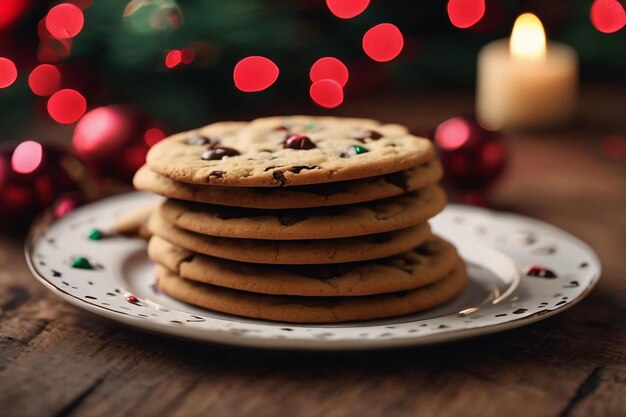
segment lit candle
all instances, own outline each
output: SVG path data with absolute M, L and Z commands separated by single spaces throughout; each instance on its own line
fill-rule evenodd
M 568 46 L 555 42 L 547 42 L 542 24 L 535 15 L 527 13 L 517 17 L 510 40 L 504 39 L 490 43 L 481 50 L 478 57 L 478 70 L 476 111 L 479 122 L 489 129 L 511 128 L 535 128 L 555 126 L 564 123 L 572 117 L 576 109 L 578 77 L 578 61 L 576 52 Z

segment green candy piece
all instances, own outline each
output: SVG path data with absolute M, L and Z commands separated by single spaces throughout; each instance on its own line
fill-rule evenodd
M 355 145 L 353 148 L 357 155 L 369 152 L 370 151 L 366 148 L 358 145 Z
M 305 127 L 306 130 L 309 131 L 315 129 L 317 127 L 317 123 L 313 122 L 309 122 Z
M 77 257 L 72 260 L 71 265 L 72 268 L 90 270 L 94 269 L 93 268 L 93 267 L 89 261 L 84 257 Z
M 88 236 L 89 240 L 94 240 L 94 241 L 102 239 L 104 235 L 102 231 L 98 229 L 95 228 L 90 230 Z

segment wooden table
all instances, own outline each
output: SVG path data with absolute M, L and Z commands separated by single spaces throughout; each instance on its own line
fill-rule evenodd
M 626 416 L 626 159 L 610 160 L 600 155 L 599 140 L 609 133 L 626 134 L 625 87 L 587 89 L 583 95 L 581 120 L 565 133 L 510 135 L 511 162 L 493 197 L 494 205 L 549 221 L 588 242 L 598 253 L 605 271 L 595 291 L 579 305 L 555 317 L 521 329 L 460 343 L 426 348 L 360 353 L 295 353 L 249 350 L 184 342 L 128 329 L 64 303 L 35 281 L 24 264 L 21 239 L 0 236 L 0 415 L 7 416 L 261 416 L 387 416 L 403 415 L 471 416 Z M 471 94 L 451 93 L 355 100 L 341 112 L 379 117 L 385 120 L 431 126 L 447 117 L 472 110 Z

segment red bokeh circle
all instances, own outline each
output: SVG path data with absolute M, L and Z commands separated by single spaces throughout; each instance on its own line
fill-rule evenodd
M 85 113 L 87 105 L 86 100 L 80 93 L 75 90 L 69 89 L 64 89 L 56 92 L 48 99 L 47 108 L 48 112 L 55 121 L 62 124 L 70 124 L 76 122 Z
M 626 23 L 626 12 L 618 0 L 596 0 L 591 7 L 590 15 L 592 23 L 597 30 L 604 33 L 613 33 L 618 31 L 624 27 Z
M 319 105 L 326 108 L 334 108 L 340 105 L 343 101 L 344 97 L 343 90 L 340 84 L 331 79 L 323 79 L 313 83 L 310 88 L 310 95 L 314 102 Z
M 349 72 L 345 64 L 337 58 L 331 57 L 325 57 L 316 61 L 312 66 L 310 70 L 310 79 L 314 82 L 324 79 L 331 79 L 339 83 L 341 87 L 345 86 L 349 77 Z
M 61 39 L 73 38 L 82 30 L 84 23 L 84 17 L 80 8 L 70 3 L 63 3 L 51 8 L 45 19 L 45 25 L 50 34 Z
M 269 87 L 277 80 L 279 73 L 279 69 L 275 63 L 269 59 L 261 56 L 250 56 L 239 61 L 235 66 L 233 73 L 233 77 L 235 85 L 239 90 L 246 92 L 256 92 L 261 91 Z
M 369 6 L 370 0 L 326 0 L 327 6 L 331 12 L 336 16 L 343 19 L 349 19 L 354 17 L 362 13 Z
M 365 52 L 371 59 L 380 62 L 387 62 L 397 57 L 403 49 L 404 41 L 401 31 L 394 25 L 389 23 L 383 23 L 373 27 L 367 31 L 363 37 L 362 45 Z
M 33 69 L 28 78 L 28 83 L 33 93 L 39 96 L 48 96 L 59 90 L 61 81 L 61 75 L 59 70 L 54 65 L 46 64 L 42 64 Z
M 485 0 L 449 0 L 447 6 L 447 10 L 450 21 L 455 27 L 462 28 L 469 28 L 478 22 L 483 16 L 485 12 Z
M 175 67 L 179 65 L 182 61 L 182 52 L 179 50 L 171 50 L 166 54 L 165 59 L 165 66 L 170 69 Z
M 5 88 L 13 84 L 17 78 L 18 73 L 15 65 L 12 60 L 8 59 L 9 58 L 0 57 L 0 88 Z

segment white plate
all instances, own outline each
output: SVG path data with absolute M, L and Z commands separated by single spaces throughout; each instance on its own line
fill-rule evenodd
M 92 228 L 109 231 L 117 216 L 159 198 L 143 193 L 132 193 L 106 199 L 80 208 L 45 227 L 35 228 L 26 245 L 26 259 L 33 273 L 41 282 L 62 298 L 81 308 L 126 324 L 153 332 L 202 341 L 265 348 L 321 350 L 364 349 L 425 345 L 462 339 L 519 327 L 548 317 L 571 307 L 589 293 L 600 275 L 600 265 L 594 252 L 580 240 L 546 223 L 520 216 L 460 205 L 450 205 L 431 222 L 434 231 L 454 243 L 468 264 L 470 284 L 461 296 L 446 305 L 418 314 L 374 321 L 320 325 L 301 325 L 249 319 L 219 313 L 184 304 L 156 291 L 153 286 L 153 265 L 147 257 L 144 240 L 113 236 L 95 242 L 87 237 Z M 531 264 L 545 267 L 557 275 L 552 278 L 530 276 L 525 273 Z M 93 270 L 74 269 L 70 264 L 73 257 L 85 257 L 97 268 Z M 137 297 L 137 302 L 127 301 L 129 294 Z

